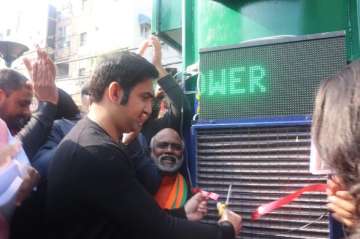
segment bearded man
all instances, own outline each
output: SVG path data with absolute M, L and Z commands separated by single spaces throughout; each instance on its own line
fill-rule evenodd
M 165 128 L 158 132 L 152 139 L 150 143 L 151 151 L 151 156 L 158 168 L 161 172 L 162 176 L 161 184 L 155 196 L 155 199 L 161 208 L 166 209 L 178 208 L 184 205 L 190 194 L 187 182 L 184 176 L 180 173 L 180 169 L 184 161 L 183 154 L 184 144 L 176 130 L 169 128 Z

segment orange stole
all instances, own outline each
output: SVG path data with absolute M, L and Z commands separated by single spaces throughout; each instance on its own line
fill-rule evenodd
M 187 184 L 185 178 L 179 173 L 178 172 L 176 176 L 163 176 L 160 187 L 154 198 L 162 209 L 166 209 L 179 208 L 184 205 L 187 199 L 187 195 L 188 191 Z

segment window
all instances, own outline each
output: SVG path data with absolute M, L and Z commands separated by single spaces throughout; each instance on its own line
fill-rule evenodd
M 70 47 L 70 41 L 68 37 L 67 31 L 67 27 L 65 26 L 63 27 L 58 28 L 58 34 L 57 47 L 59 48 L 63 48 Z
M 140 25 L 140 35 L 144 38 L 148 38 L 150 34 L 151 25 L 149 24 L 144 24 Z
M 63 38 L 65 35 L 65 27 L 59 27 L 58 30 L 58 36 L 59 38 Z
M 7 29 L 6 32 L 6 36 L 10 36 L 11 34 L 11 29 Z
M 83 11 L 85 10 L 87 6 L 88 0 L 82 0 L 82 4 L 81 7 Z
M 84 46 L 86 44 L 87 40 L 87 34 L 88 33 L 84 32 L 80 34 L 80 46 Z
M 139 26 L 140 30 L 140 35 L 144 38 L 148 38 L 150 34 L 151 26 L 151 21 L 149 17 L 143 14 L 139 14 L 138 17 Z
M 86 72 L 86 69 L 84 68 L 79 68 L 78 72 L 78 76 L 85 76 Z
M 65 78 L 69 76 L 69 64 L 67 63 L 61 63 L 57 64 L 58 79 L 59 78 Z

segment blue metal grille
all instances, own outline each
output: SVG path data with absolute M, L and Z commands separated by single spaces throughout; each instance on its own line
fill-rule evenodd
M 196 129 L 196 180 L 199 187 L 209 191 L 215 192 L 221 195 L 220 200 L 225 201 L 228 185 L 232 184 L 233 191 L 229 207 L 243 216 L 243 227 L 240 238 L 246 239 L 282 238 L 286 239 L 293 238 L 299 239 L 312 238 L 323 239 L 328 238 L 329 234 L 326 204 L 326 195 L 322 193 L 306 193 L 294 202 L 263 217 L 257 221 L 251 221 L 251 214 L 257 207 L 286 195 L 301 187 L 311 184 L 324 183 L 326 178 L 321 176 L 317 176 L 309 174 L 310 136 L 310 125 L 265 127 L 213 128 L 209 124 L 209 128 Z M 218 220 L 215 202 L 209 201 L 209 215 L 205 220 L 214 224 Z

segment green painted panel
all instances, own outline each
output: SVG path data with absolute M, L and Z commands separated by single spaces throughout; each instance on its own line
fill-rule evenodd
M 192 0 L 195 11 L 194 16 L 185 16 L 192 19 L 194 25 L 190 29 L 193 36 L 193 41 L 186 44 L 195 47 L 195 55 L 191 64 L 199 60 L 198 49 L 205 48 L 237 44 L 243 41 L 259 38 L 280 35 L 301 35 L 342 30 L 346 31 L 347 45 L 347 56 L 349 60 L 360 59 L 360 0 L 249 0 L 227 0 L 222 2 L 218 2 L 210 0 Z
M 160 0 L 161 11 L 160 12 L 160 31 L 167 31 L 181 28 L 181 5 L 182 1 L 180 0 Z
M 185 0 L 182 2 L 184 11 L 182 21 L 184 24 L 182 31 L 183 40 L 182 41 L 183 64 L 184 72 L 186 67 L 196 62 L 198 58 L 198 42 L 197 38 L 198 30 L 198 22 L 195 16 L 197 12 L 196 3 L 194 0 Z
M 348 41 L 348 51 L 350 52 L 350 56 L 349 59 L 352 60 L 359 59 L 360 57 L 360 33 L 359 29 L 360 25 L 360 0 L 350 0 L 349 3 L 349 9 L 348 14 L 349 12 L 348 30 L 347 32 L 349 40 Z
M 276 35 L 300 35 L 345 30 L 347 26 L 347 21 L 348 5 L 347 1 L 333 0 L 275 0 L 259 1 L 255 0 L 229 1 L 222 3 L 206 0 L 198 0 L 197 12 L 198 28 L 198 40 L 199 48 L 206 48 L 233 44 L 237 44 L 243 41 L 258 38 L 275 36 Z
M 158 33 L 160 29 L 159 28 L 159 20 L 160 8 L 159 1 L 161 0 L 153 0 L 152 5 L 152 16 L 151 29 L 152 33 Z
M 198 61 L 199 57 L 198 52 L 199 48 L 204 48 L 234 44 L 253 39 L 278 35 L 300 35 L 345 30 L 347 35 L 347 43 L 348 59 L 352 60 L 360 58 L 360 0 L 245 0 L 225 0 L 221 2 L 209 0 L 154 0 L 153 32 L 159 33 L 181 28 L 183 22 L 184 27 L 182 31 L 182 45 L 187 45 L 183 52 L 184 56 L 184 67 L 192 64 Z
M 180 0 L 153 0 L 153 7 L 152 28 L 152 32 L 160 37 L 164 41 L 176 49 L 181 50 L 182 40 L 182 5 L 181 7 L 182 1 Z

